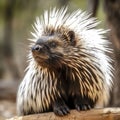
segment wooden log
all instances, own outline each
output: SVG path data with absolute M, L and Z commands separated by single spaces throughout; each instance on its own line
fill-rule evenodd
M 6 120 L 120 120 L 120 108 L 105 108 L 103 109 L 94 109 L 86 111 L 81 111 L 79 112 L 75 110 L 71 110 L 70 114 L 63 117 L 56 116 L 53 112 L 38 114 L 31 115 L 25 116 L 21 116 L 19 117 L 17 116 L 13 118 L 9 119 Z

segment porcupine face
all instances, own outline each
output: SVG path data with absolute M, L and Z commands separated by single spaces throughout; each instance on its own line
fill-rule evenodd
M 62 67 L 64 59 L 64 54 L 66 50 L 68 47 L 69 46 L 75 46 L 75 34 L 74 32 L 70 30 L 66 30 L 65 28 L 65 32 L 63 27 L 59 28 L 55 31 L 54 32 L 54 28 L 53 30 L 51 26 L 50 28 L 46 28 L 46 31 L 44 31 L 43 35 L 36 41 L 35 45 L 32 46 L 32 52 L 33 56 L 37 63 L 41 65 L 42 66 L 47 67 L 51 67 L 55 68 L 58 67 Z

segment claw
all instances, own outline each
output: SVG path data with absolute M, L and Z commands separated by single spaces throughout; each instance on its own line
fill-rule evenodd
M 63 116 L 69 114 L 70 112 L 69 108 L 65 105 L 63 105 L 55 107 L 54 112 L 55 114 L 59 116 Z
M 87 104 L 76 104 L 75 107 L 78 111 L 83 110 L 87 110 L 91 109 L 91 106 Z

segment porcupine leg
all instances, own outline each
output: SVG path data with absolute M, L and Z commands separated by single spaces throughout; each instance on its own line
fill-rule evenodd
M 83 98 L 79 96 L 76 96 L 74 100 L 74 103 L 75 107 L 78 111 L 83 110 L 88 110 L 94 107 L 94 103 L 92 102 L 93 101 L 88 98 Z
M 68 114 L 70 111 L 68 107 L 65 103 L 63 99 L 62 98 L 58 98 L 53 104 L 53 110 L 56 115 L 62 116 Z

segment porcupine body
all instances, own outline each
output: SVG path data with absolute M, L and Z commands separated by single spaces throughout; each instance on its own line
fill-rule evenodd
M 67 8 L 63 8 L 59 10 L 55 8 L 49 12 L 45 11 L 44 15 L 39 19 L 37 17 L 34 27 L 35 33 L 32 33 L 34 37 L 31 41 L 31 48 L 29 56 L 29 63 L 26 74 L 24 78 L 19 87 L 17 98 L 17 109 L 19 115 L 24 115 L 52 111 L 57 115 L 64 115 L 68 114 L 71 108 L 75 108 L 78 110 L 87 110 L 96 107 L 102 107 L 108 103 L 109 97 L 109 92 L 111 88 L 112 84 L 112 68 L 110 64 L 111 60 L 105 53 L 111 51 L 108 47 L 108 41 L 104 38 L 103 34 L 107 32 L 102 29 L 97 29 L 95 28 L 98 23 L 95 18 L 91 18 L 87 13 L 80 10 L 78 10 L 70 14 L 67 14 Z

